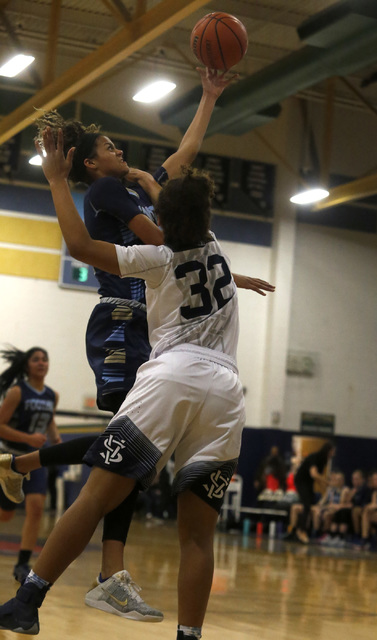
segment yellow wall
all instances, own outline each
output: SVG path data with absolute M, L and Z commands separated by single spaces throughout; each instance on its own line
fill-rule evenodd
M 0 274 L 43 279 L 57 281 L 59 276 L 62 236 L 57 220 L 53 218 L 42 219 L 38 216 L 19 214 L 8 215 L 4 212 L 0 217 Z

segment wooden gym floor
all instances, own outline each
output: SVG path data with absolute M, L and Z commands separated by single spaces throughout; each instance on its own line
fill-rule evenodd
M 377 553 L 324 549 L 314 545 L 306 547 L 277 540 L 271 540 L 219 532 L 216 538 L 216 568 L 212 592 L 203 632 L 203 640 L 374 640 L 377 636 Z M 87 549 L 68 569 L 50 591 L 40 613 L 40 640 L 91 640 L 109 638 L 113 640 L 176 640 L 176 581 L 178 558 L 175 523 L 135 520 L 131 528 L 126 550 L 126 566 L 135 581 L 143 587 L 142 596 L 150 604 L 164 611 L 165 621 L 153 624 L 130 621 L 84 606 L 83 598 L 100 568 L 100 528 Z M 0 603 L 7 601 L 16 592 L 16 584 L 12 577 L 12 568 L 16 559 L 22 515 L 17 513 L 13 522 L 0 524 Z M 0 630 L 0 638 L 6 640 L 26 636 Z M 53 523 L 46 514 L 43 534 L 45 537 Z

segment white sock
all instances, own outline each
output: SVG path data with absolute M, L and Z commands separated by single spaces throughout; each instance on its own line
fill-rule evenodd
M 30 582 L 36 585 L 39 589 L 43 589 L 44 587 L 49 586 L 50 583 L 46 581 L 42 578 L 35 574 L 33 570 L 31 570 L 25 580 L 25 584 L 26 583 Z

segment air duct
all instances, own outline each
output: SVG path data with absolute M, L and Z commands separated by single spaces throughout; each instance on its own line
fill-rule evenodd
M 220 97 L 208 128 L 207 136 L 221 132 L 239 135 L 253 128 L 253 116 L 257 116 L 283 100 L 330 77 L 351 74 L 377 61 L 377 0 L 347 0 L 336 4 L 306 21 L 298 29 L 299 36 L 310 44 L 261 70 L 230 88 Z M 174 124 L 173 119 L 178 120 L 177 102 L 170 106 L 170 116 L 165 113 L 163 123 Z M 190 107 L 194 108 L 189 95 L 180 101 L 186 110 Z M 189 120 L 182 120 L 179 125 L 183 129 L 188 126 Z

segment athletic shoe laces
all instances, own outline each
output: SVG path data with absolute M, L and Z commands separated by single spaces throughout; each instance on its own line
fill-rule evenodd
M 120 583 L 124 590 L 129 592 L 134 599 L 138 602 L 144 602 L 139 594 L 142 589 L 138 584 L 134 582 L 129 573 L 125 570 L 113 577 Z

